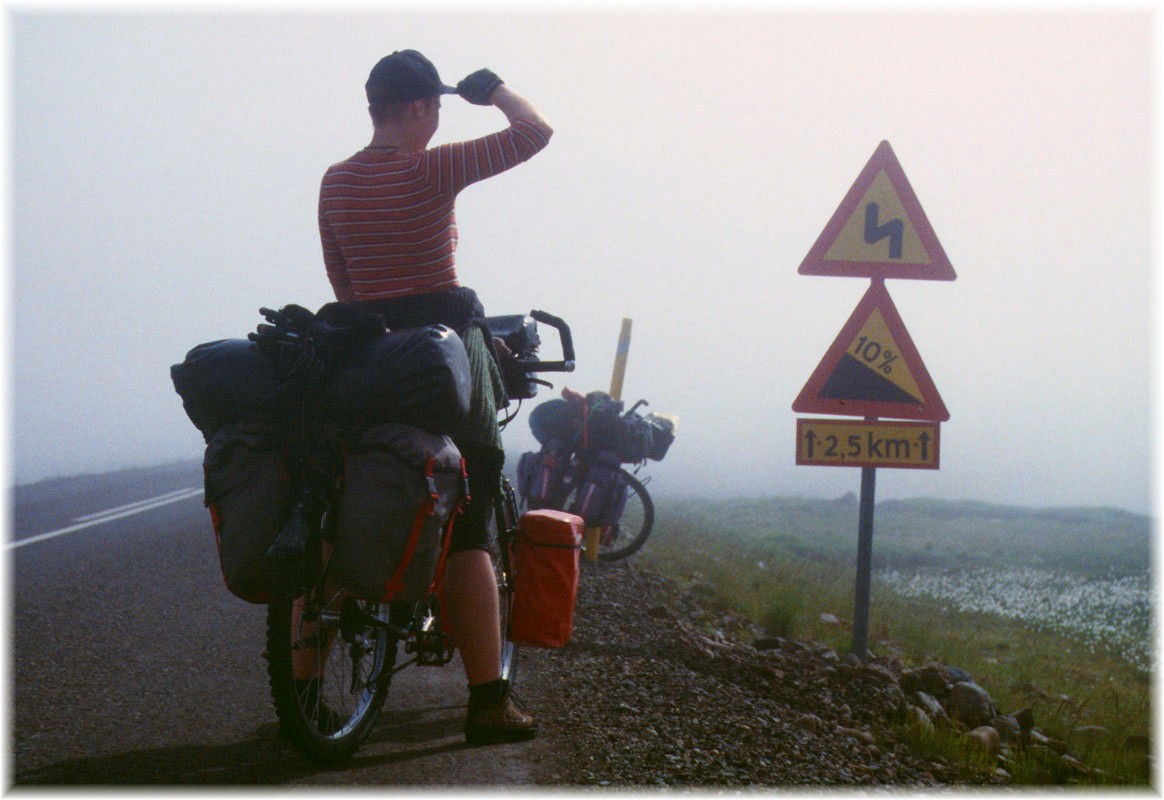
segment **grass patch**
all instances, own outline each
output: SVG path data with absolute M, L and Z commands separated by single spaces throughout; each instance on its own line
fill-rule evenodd
M 1102 770 L 1083 781 L 1112 785 L 1147 785 L 1144 747 L 1151 730 L 1151 673 L 1082 639 L 993 613 L 964 612 L 948 601 L 898 596 L 876 580 L 876 569 L 985 569 L 1032 563 L 1086 578 L 1142 575 L 1152 561 L 1148 518 L 1102 509 L 1023 510 L 972 503 L 920 502 L 879 504 L 875 526 L 873 595 L 871 599 L 869 642 L 875 653 L 898 656 L 907 667 L 934 660 L 964 668 L 991 694 L 1001 711 L 1009 714 L 1030 707 L 1041 732 L 1064 742 L 1089 765 Z M 680 581 L 698 581 L 719 605 L 747 616 L 774 635 L 818 641 L 844 653 L 851 649 L 856 549 L 857 504 L 854 497 L 831 502 L 777 498 L 724 501 L 673 500 L 657 503 L 656 531 L 639 557 L 645 565 Z M 1016 763 L 1015 783 L 1048 786 L 1080 778 L 1032 755 Z M 932 748 L 941 758 L 974 757 L 962 743 L 944 741 L 942 734 L 915 733 L 918 747 Z

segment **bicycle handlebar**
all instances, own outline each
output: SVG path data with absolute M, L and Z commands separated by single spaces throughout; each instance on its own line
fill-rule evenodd
M 633 416 L 637 409 L 643 406 L 649 405 L 648 401 L 644 399 L 640 399 L 623 415 L 629 417 Z
M 548 361 L 519 359 L 524 372 L 573 372 L 575 368 L 575 355 L 570 328 L 566 322 L 560 318 L 547 312 L 539 310 L 531 310 L 530 315 L 533 319 L 556 329 L 560 337 L 563 354 L 563 359 L 559 361 Z

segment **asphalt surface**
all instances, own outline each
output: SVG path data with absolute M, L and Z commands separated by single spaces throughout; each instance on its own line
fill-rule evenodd
M 319 770 L 278 737 L 263 658 L 266 607 L 244 603 L 229 593 L 222 583 L 209 516 L 202 504 L 200 463 L 195 462 L 160 468 L 46 482 L 14 490 L 12 542 L 7 545 L 14 613 L 9 621 L 9 785 L 291 786 L 324 785 L 397 786 L 530 786 L 544 757 L 538 742 L 482 748 L 465 747 L 461 733 L 466 693 L 459 661 L 444 668 L 408 669 L 395 679 L 383 717 L 356 758 L 342 769 Z

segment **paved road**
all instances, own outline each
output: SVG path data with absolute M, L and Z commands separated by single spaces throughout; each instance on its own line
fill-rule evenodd
M 344 769 L 324 772 L 313 767 L 278 738 L 262 660 L 265 608 L 235 599 L 222 585 L 208 514 L 202 505 L 200 464 L 189 464 L 48 482 L 14 490 L 13 541 L 8 546 L 15 611 L 11 626 L 12 783 L 23 784 L 275 785 L 529 785 L 541 748 L 537 742 L 488 748 L 465 748 L 460 732 L 466 691 L 459 663 L 442 669 L 407 670 L 395 680 L 383 719 L 354 761 Z

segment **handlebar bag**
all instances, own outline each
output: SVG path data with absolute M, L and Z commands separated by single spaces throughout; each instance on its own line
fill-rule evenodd
M 207 443 L 225 425 L 248 419 L 277 419 L 291 412 L 295 398 L 281 390 L 282 383 L 274 362 L 259 350 L 255 344 L 245 339 L 224 339 L 198 345 L 188 352 L 183 363 L 171 366 L 171 379 L 189 418 L 203 434 Z
M 624 415 L 622 401 L 617 401 L 602 392 L 591 392 L 587 397 L 588 408 L 582 439 L 584 447 L 593 451 L 603 451 L 617 455 L 619 460 L 625 463 L 632 463 L 645 460 L 651 451 L 652 426 L 635 413 Z
M 514 591 L 509 640 L 519 645 L 552 648 L 564 646 L 572 637 L 574 608 L 576 603 L 583 521 L 575 515 L 548 509 L 541 509 L 524 513 L 519 521 L 515 546 Z
M 517 314 L 486 317 L 486 324 L 491 336 L 501 339 L 513 356 L 500 355 L 498 360 L 506 393 L 509 399 L 514 400 L 532 399 L 537 393 L 538 385 L 523 369 L 519 360 L 536 357 L 541 341 L 537 331 L 537 323 L 532 316 Z
M 211 439 L 206 449 L 203 465 L 206 505 L 210 511 L 223 578 L 228 590 L 250 603 L 268 603 L 272 579 L 267 559 L 267 551 L 291 516 L 294 497 L 291 479 L 285 467 L 285 452 L 281 438 L 273 434 L 270 428 L 253 423 L 223 425 Z
M 536 322 L 531 315 L 515 314 L 486 317 L 486 324 L 492 336 L 503 340 L 507 348 L 519 357 L 531 357 L 537 352 L 541 342 Z
M 325 399 L 330 415 L 340 424 L 358 427 L 373 427 L 388 423 L 398 423 L 420 428 L 435 434 L 451 434 L 468 414 L 472 383 L 468 358 L 463 341 L 452 329 L 441 324 L 391 331 L 360 342 L 339 356 L 325 393 Z
M 465 495 L 466 476 L 461 454 L 448 436 L 435 434 L 413 426 L 392 423 L 366 430 L 346 458 L 335 542 L 329 568 L 337 586 L 360 599 L 383 602 L 397 599 L 405 601 L 418 600 L 430 590 L 447 546 L 453 522 Z
M 675 422 L 667 417 L 651 413 L 646 415 L 643 419 L 651 427 L 651 445 L 646 457 L 652 460 L 660 461 L 664 458 L 675 438 Z
M 652 427 L 643 418 L 636 415 L 625 416 L 621 414 L 621 403 L 609 403 L 590 408 L 587 418 L 585 440 L 588 449 L 614 453 L 623 463 L 636 463 L 646 459 L 652 448 Z

